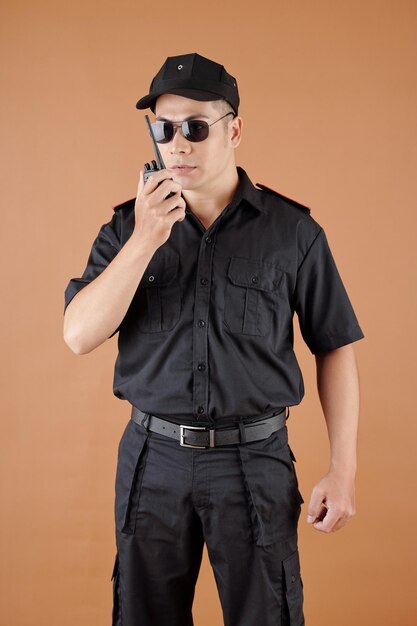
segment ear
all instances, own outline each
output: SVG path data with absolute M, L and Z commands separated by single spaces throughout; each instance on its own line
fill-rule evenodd
M 242 137 L 243 119 L 239 116 L 233 118 L 230 124 L 228 133 L 230 145 L 235 148 L 240 144 L 241 138 Z

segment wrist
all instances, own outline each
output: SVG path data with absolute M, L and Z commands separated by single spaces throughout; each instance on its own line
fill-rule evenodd
M 357 467 L 356 463 L 349 462 L 344 462 L 336 461 L 332 460 L 328 472 L 329 474 L 334 475 L 348 479 L 354 480 L 356 475 Z
M 131 254 L 138 257 L 145 256 L 151 258 L 156 250 L 155 246 L 134 230 L 132 234 L 125 244 Z

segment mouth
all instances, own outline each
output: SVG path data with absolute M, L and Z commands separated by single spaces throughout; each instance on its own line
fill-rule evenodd
M 181 165 L 177 165 L 170 168 L 169 169 L 174 172 L 182 174 L 186 174 L 196 169 L 196 166 Z

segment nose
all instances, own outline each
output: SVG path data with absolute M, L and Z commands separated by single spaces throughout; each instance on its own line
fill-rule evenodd
M 174 135 L 170 143 L 170 148 L 171 154 L 182 153 L 189 153 L 191 149 L 190 143 L 183 135 L 180 127 L 174 127 Z

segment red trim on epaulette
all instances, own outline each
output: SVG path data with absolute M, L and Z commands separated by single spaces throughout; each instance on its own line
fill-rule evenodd
M 113 206 L 113 210 L 115 211 L 121 208 L 126 206 L 132 202 L 133 200 L 134 202 L 136 201 L 136 197 L 135 197 L 117 205 Z
M 256 185 L 264 189 L 266 189 L 277 195 L 287 201 L 291 203 L 309 213 L 311 213 L 311 209 L 308 207 L 278 192 L 263 184 L 257 183 L 256 184 Z

